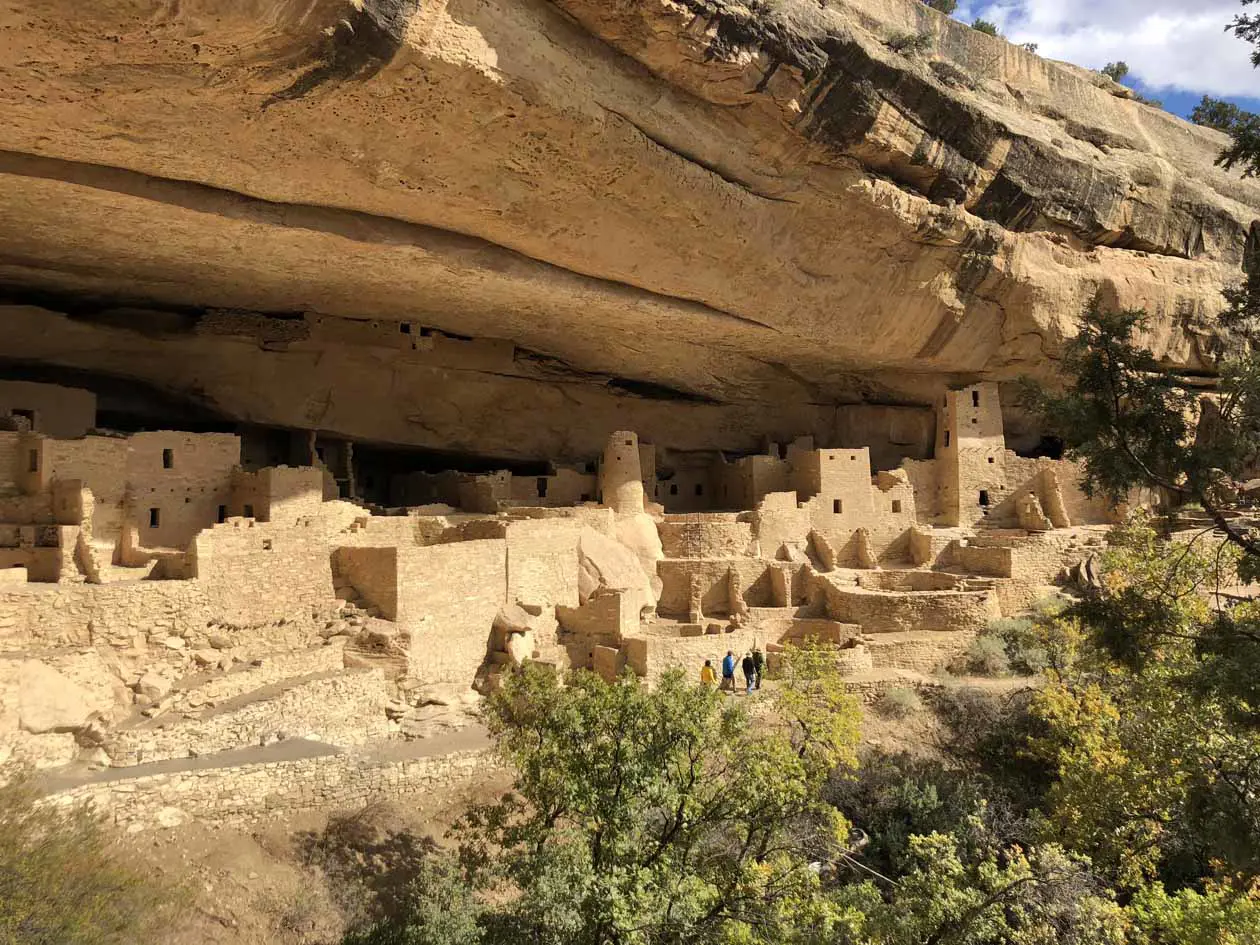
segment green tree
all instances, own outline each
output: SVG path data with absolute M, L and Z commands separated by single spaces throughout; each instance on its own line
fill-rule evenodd
M 976 18 L 971 25 L 972 29 L 986 34 L 991 36 L 998 37 L 1002 35 L 995 24 L 982 18 Z
M 957 0 L 923 0 L 929 7 L 946 15 L 953 14 L 957 7 Z
M 1233 143 L 1218 157 L 1218 163 L 1229 169 L 1240 165 L 1245 176 L 1254 176 L 1260 172 L 1260 116 L 1247 112 L 1241 112 L 1228 131 L 1233 137 Z M 1236 16 L 1227 29 L 1254 47 L 1251 56 L 1252 66 L 1260 66 L 1260 15 L 1245 13 Z M 1242 6 L 1250 6 L 1256 0 L 1241 0 Z
M 174 898 L 157 883 L 127 864 L 98 818 L 82 807 L 65 810 L 39 803 L 38 793 L 28 778 L 20 774 L 0 787 L 0 945 L 129 945 L 158 940 L 158 931 Z
M 1100 71 L 1104 75 L 1110 78 L 1117 83 L 1129 74 L 1129 67 L 1124 61 L 1108 62 Z
M 1220 567 L 1213 549 L 1159 539 L 1149 523 L 1138 521 L 1116 531 L 1103 562 L 1103 587 L 1075 612 L 1092 632 L 1074 665 L 1050 676 L 1050 683 L 1035 697 L 1034 712 L 1046 723 L 1045 735 L 1031 739 L 1031 749 L 1054 769 L 1055 781 L 1047 797 L 1048 836 L 1089 857 L 1107 875 L 1130 891 L 1157 877 L 1183 886 L 1215 872 L 1253 879 L 1260 876 L 1260 801 L 1250 787 L 1260 778 L 1260 727 L 1239 720 L 1239 710 L 1248 708 L 1232 685 L 1219 685 L 1213 678 L 1221 669 L 1205 640 L 1215 619 L 1202 585 Z
M 1201 100 L 1191 112 L 1190 119 L 1193 123 L 1231 134 L 1242 123 L 1249 119 L 1254 118 L 1252 114 L 1227 101 L 1204 95 Z
M 1145 887 L 1136 894 L 1127 910 L 1135 932 L 1134 939 L 1167 945 L 1257 945 L 1260 941 L 1260 897 L 1209 882 L 1203 892 L 1193 889 L 1183 889 L 1171 896 L 1160 884 Z
M 1260 456 L 1260 361 L 1251 357 L 1221 362 L 1218 398 L 1204 402 L 1201 391 L 1161 364 L 1140 341 L 1149 328 L 1146 313 L 1140 310 L 1108 311 L 1096 297 L 1084 313 L 1079 334 L 1065 345 L 1062 368 L 1068 384 L 1059 394 L 1030 386 L 1025 401 L 1039 413 L 1048 430 L 1062 439 L 1070 454 L 1084 460 L 1082 486 L 1089 495 L 1100 493 L 1117 502 L 1128 501 L 1132 489 L 1158 489 L 1177 500 L 1199 502 L 1228 540 L 1250 555 L 1260 554 L 1260 542 L 1250 529 L 1225 515 L 1241 480 Z M 1250 326 L 1227 318 L 1225 326 L 1250 331 Z
M 658 945 L 708 942 L 744 945 L 819 942 L 849 920 L 823 894 L 820 872 L 844 851 L 849 825 L 822 797 L 822 787 L 835 770 L 854 767 L 860 710 L 842 688 L 830 650 L 807 648 L 783 653 L 776 695 L 755 725 L 741 702 L 669 673 L 651 689 L 628 675 L 610 683 L 582 670 L 566 678 L 529 664 L 489 700 L 486 719 L 500 752 L 517 773 L 514 789 L 497 803 L 471 810 L 456 829 L 466 881 L 480 894 L 475 932 L 437 928 L 435 894 L 418 890 L 417 907 L 400 921 L 375 927 L 354 942 L 375 945 L 463 945 L 528 941 L 545 945 Z
M 1126 921 L 1122 911 L 1091 875 L 1087 865 L 1053 845 L 1030 849 L 1014 846 L 999 850 L 966 851 L 954 836 L 936 833 L 910 838 L 911 868 L 899 880 L 891 895 L 876 903 L 867 888 L 860 902 L 863 919 L 860 929 L 869 945 L 1046 945 L 1124 945 Z

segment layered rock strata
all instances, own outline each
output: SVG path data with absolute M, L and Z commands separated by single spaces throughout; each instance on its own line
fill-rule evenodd
M 1174 365 L 1209 371 L 1201 349 L 1223 287 L 1240 279 L 1260 189 L 1212 164 L 1224 138 L 1133 100 L 1108 80 L 973 31 L 913 0 L 595 2 L 583 0 L 131 0 L 103 5 L 51 0 L 0 7 L 0 279 L 6 373 L 37 368 L 50 380 L 130 378 L 231 420 L 332 432 L 355 439 L 541 460 L 595 451 L 607 429 L 633 427 L 662 448 L 747 450 L 804 433 L 843 447 L 890 437 L 888 418 L 838 410 L 849 403 L 926 408 L 949 383 L 1053 374 L 1053 359 L 1089 298 L 1147 308 L 1155 317 L 1151 344 Z M 1013 437 L 1035 442 L 1037 430 L 1012 426 Z

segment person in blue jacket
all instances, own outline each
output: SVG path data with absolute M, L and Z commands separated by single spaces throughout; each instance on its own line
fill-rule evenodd
M 736 660 L 732 651 L 728 651 L 722 662 L 722 680 L 721 689 L 724 691 L 734 691 L 735 687 L 735 676 Z

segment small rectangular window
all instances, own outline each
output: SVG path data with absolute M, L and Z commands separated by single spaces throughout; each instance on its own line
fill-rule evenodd
M 548 482 L 546 477 L 537 477 L 536 484 L 537 493 L 539 498 L 544 498 L 547 496 Z
M 633 440 L 626 440 L 624 444 L 628 447 L 633 446 Z
M 160 524 L 160 512 L 159 508 L 154 507 L 149 509 L 149 528 L 158 528 Z
M 30 472 L 39 472 L 39 451 L 36 449 L 30 449 L 28 456 L 28 468 Z
M 162 450 L 162 462 L 163 468 L 168 469 L 173 468 L 173 450 L 168 448 Z
M 411 335 L 411 327 L 410 323 L 404 322 L 399 323 L 399 329 L 400 333 L 407 335 Z
M 833 499 L 833 514 L 841 514 L 842 510 L 842 499 Z
M 217 511 L 217 523 L 223 523 L 226 521 L 227 513 L 227 507 L 224 505 L 219 505 Z
M 892 513 L 900 513 L 902 510 L 902 504 L 900 500 L 892 500 Z
M 995 463 L 995 459 L 991 456 L 987 458 L 987 462 L 990 464 L 994 464 Z
M 979 392 L 974 389 L 971 393 L 973 406 L 978 408 L 979 404 Z
M 678 495 L 678 486 L 675 482 L 675 484 L 671 484 L 670 489 L 670 495 L 674 496 Z
M 987 490 L 979 490 L 979 505 L 982 507 L 989 507 L 990 503 L 989 494 Z
M 695 486 L 695 496 L 703 496 L 703 485 L 698 482 Z
M 254 508 L 252 504 L 244 504 L 243 511 L 244 517 L 250 518 L 254 518 Z
M 948 447 L 950 444 L 950 431 L 946 430 L 944 433 L 944 446 Z
M 271 551 L 273 548 L 272 539 L 264 539 L 262 545 L 263 550 Z

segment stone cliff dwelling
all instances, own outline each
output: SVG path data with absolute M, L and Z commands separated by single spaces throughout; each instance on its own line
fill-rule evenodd
M 961 650 L 990 619 L 1014 613 L 1097 543 L 1109 510 L 1080 494 L 1071 462 L 1019 456 L 1005 448 L 997 387 L 986 383 L 945 392 L 938 403 L 935 456 L 873 473 L 870 449 L 818 449 L 809 436 L 742 457 L 688 458 L 685 497 L 635 432 L 611 431 L 602 454 L 541 476 L 491 472 L 394 472 L 388 493 L 419 502 L 384 509 L 358 497 L 350 444 L 321 452 L 309 436 L 309 465 L 247 467 L 243 437 L 226 432 L 113 432 L 95 429 L 95 399 L 91 392 L 29 382 L 0 382 L 0 639 L 10 655 L 0 662 L 7 710 L 0 733 L 6 753 L 45 767 L 87 762 L 125 768 L 243 748 L 297 736 L 338 747 L 416 735 L 415 704 L 470 702 L 522 659 L 653 678 L 671 666 L 692 669 L 724 652 L 814 637 L 838 644 L 854 690 L 871 693 L 930 671 Z
M 480 763 L 443 741 L 507 670 L 525 660 L 656 678 L 667 668 L 810 637 L 833 641 L 855 692 L 923 684 L 993 618 L 1016 613 L 1099 547 L 1110 513 L 1078 490 L 1076 471 L 1015 397 L 1022 376 L 1053 383 L 1062 349 L 1089 302 L 1150 313 L 1149 346 L 1162 361 L 1209 387 L 1222 287 L 1239 283 L 1257 238 L 1260 185 L 1214 163 L 1227 137 L 1141 103 L 1110 79 L 984 35 L 913 0 L 591 2 L 587 0 L 117 0 L 47 0 L 0 11 L 0 757 L 38 764 L 62 795 L 95 797 L 132 825 L 354 803 L 404 784 L 415 790 Z

